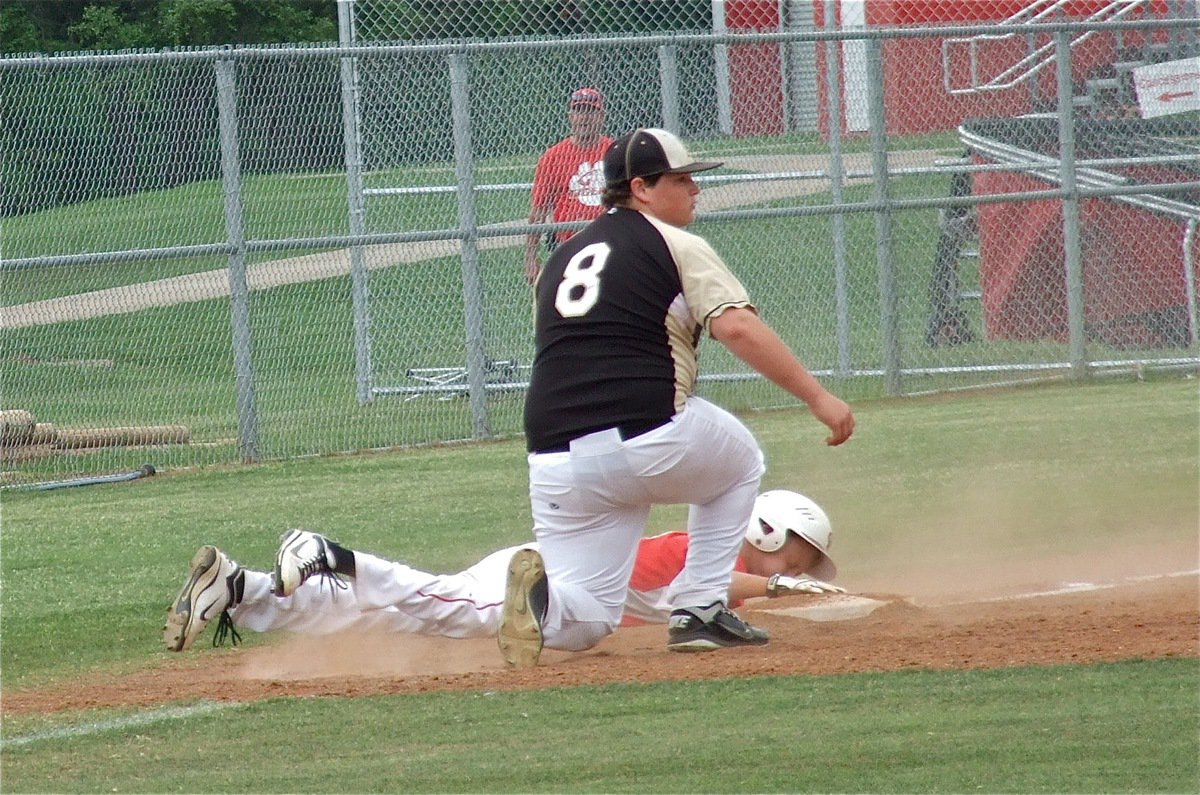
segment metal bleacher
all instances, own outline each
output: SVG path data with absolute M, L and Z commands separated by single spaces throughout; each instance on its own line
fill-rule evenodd
M 1081 187 L 1111 187 L 1130 183 L 1119 167 L 1131 163 L 1157 163 L 1200 173 L 1200 139 L 1178 136 L 1168 123 L 1139 119 L 1132 72 L 1143 65 L 1200 56 L 1197 28 L 1172 29 L 1166 40 L 1117 34 L 1115 61 L 1101 65 L 1079 82 L 1071 104 L 1079 111 L 1079 154 L 1083 159 L 1075 175 Z M 1054 40 L 1038 45 L 1039 36 L 1027 32 L 1030 25 L 1065 21 L 1070 0 L 1033 0 L 1023 10 L 996 24 L 992 33 L 944 40 L 942 50 L 945 91 L 956 96 L 1004 91 L 1029 83 L 1036 110 L 1052 111 L 1057 101 L 1038 98 L 1038 76 L 1056 61 Z M 979 298 L 979 292 L 959 289 L 958 271 L 962 260 L 978 257 L 978 227 L 973 206 L 943 211 L 931 283 L 931 309 L 925 341 L 932 346 L 963 344 L 976 338 L 961 307 L 962 300 Z M 968 120 L 958 130 L 968 153 L 1058 186 L 1061 182 L 1057 146 L 1057 113 L 1037 112 L 1018 118 Z M 1180 0 L 1165 5 L 1147 0 L 1114 0 L 1094 10 L 1084 21 L 1094 23 L 1141 18 L 1157 14 L 1184 20 L 1200 16 L 1196 0 Z M 1200 214 L 1200 196 L 1185 194 L 1168 197 L 1140 194 L 1113 196 L 1113 200 L 1194 225 Z M 996 47 L 1012 54 L 1014 39 L 1028 42 L 1026 55 L 985 75 L 984 64 L 997 64 Z M 954 179 L 952 196 L 971 193 L 966 169 Z M 1072 50 L 1098 33 L 1090 30 L 1074 34 L 1069 42 Z
M 1048 39 L 1039 44 L 1037 35 L 1027 31 L 1031 25 L 1066 21 L 1071 0 L 1033 0 L 1022 10 L 995 25 L 995 32 L 968 37 L 946 38 L 942 44 L 943 79 L 945 90 L 952 95 L 977 94 L 1007 90 L 1023 84 L 1035 87 L 1037 76 L 1056 61 L 1055 43 Z M 1169 41 L 1147 41 L 1126 47 L 1122 32 L 1117 32 L 1119 58 L 1106 73 L 1088 77 L 1083 93 L 1075 97 L 1076 106 L 1100 108 L 1114 99 L 1129 101 L 1132 97 L 1132 71 L 1141 65 L 1197 55 L 1197 30 L 1172 31 Z M 1111 0 L 1085 18 L 1070 18 L 1070 21 L 1098 23 L 1137 19 L 1153 15 L 1163 6 L 1150 0 Z M 1002 45 L 1011 49 L 1011 42 L 1020 39 L 1027 41 L 1027 54 L 993 74 L 983 74 L 985 55 Z M 1165 6 L 1167 16 L 1185 19 L 1194 17 L 1197 13 L 1195 0 L 1174 0 Z M 1073 50 L 1099 34 L 1096 29 L 1073 34 L 1069 44 Z

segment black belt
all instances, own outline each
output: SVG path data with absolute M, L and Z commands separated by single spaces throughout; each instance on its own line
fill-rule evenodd
M 627 441 L 647 433 L 668 423 L 669 420 L 655 420 L 623 424 L 615 427 L 622 441 Z M 535 450 L 533 454 L 544 454 L 569 452 L 570 442 Z

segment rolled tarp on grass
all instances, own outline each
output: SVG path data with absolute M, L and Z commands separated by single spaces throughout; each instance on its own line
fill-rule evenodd
M 139 426 L 62 429 L 51 423 L 37 422 L 35 415 L 26 409 L 0 409 L 0 447 L 6 450 L 5 457 L 10 460 L 41 457 L 51 450 L 174 444 L 190 443 L 190 429 L 184 425 Z
M 56 440 L 58 431 L 55 425 L 51 423 L 42 423 L 40 422 L 35 424 L 32 436 L 27 444 L 34 445 L 52 445 Z
M 190 428 L 182 425 L 165 425 L 163 426 L 142 426 L 78 429 L 58 429 L 55 439 L 55 447 L 62 449 L 77 449 L 101 447 L 138 446 L 172 444 L 187 444 L 190 440 Z
M 0 446 L 13 447 L 30 444 L 33 440 L 37 423 L 34 415 L 26 409 L 6 409 L 0 411 Z

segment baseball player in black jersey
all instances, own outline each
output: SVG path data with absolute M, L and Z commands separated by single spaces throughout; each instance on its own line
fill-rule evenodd
M 535 665 L 543 646 L 567 650 L 589 649 L 619 626 L 638 544 L 654 504 L 689 504 L 686 569 L 670 586 L 669 650 L 704 651 L 730 646 L 766 644 L 768 633 L 745 623 L 725 607 L 731 574 L 764 470 L 762 452 L 749 430 L 733 415 L 693 394 L 697 373 L 697 347 L 704 330 L 755 369 L 804 402 L 831 431 L 826 444 L 841 445 L 854 431 L 851 407 L 825 389 L 758 316 L 743 286 L 704 239 L 683 230 L 694 218 L 699 189 L 691 174 L 722 165 L 694 160 L 678 137 L 662 129 L 638 129 L 612 143 L 604 158 L 606 212 L 556 250 L 536 283 L 536 353 L 525 408 L 532 513 L 539 550 L 522 549 L 510 561 L 498 642 L 506 662 L 519 667 Z

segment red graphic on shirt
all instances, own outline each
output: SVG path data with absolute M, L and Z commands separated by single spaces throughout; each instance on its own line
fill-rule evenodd
M 604 152 L 613 140 L 607 137 L 601 137 L 593 148 L 582 149 L 569 138 L 554 145 L 543 154 L 536 167 L 532 197 L 533 204 L 538 207 L 552 206 L 550 219 L 556 222 L 590 221 L 604 212 L 601 200 L 604 184 L 602 162 Z M 557 233 L 557 239 L 561 242 L 569 238 L 574 232 L 562 231 Z

